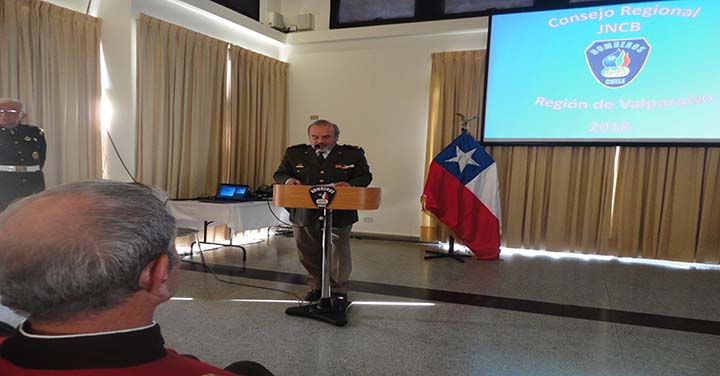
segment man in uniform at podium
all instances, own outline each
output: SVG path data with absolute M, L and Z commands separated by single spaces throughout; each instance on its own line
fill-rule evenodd
M 25 114 L 23 105 L 20 101 L 13 99 L 0 98 L 0 212 L 4 210 L 11 202 L 19 198 L 25 197 L 44 190 L 45 186 L 44 176 L 42 170 L 45 161 L 46 149 L 46 142 L 43 130 L 35 126 L 23 124 L 22 120 Z
M 299 185 L 324 185 L 366 187 L 370 184 L 372 177 L 363 149 L 357 146 L 337 144 L 340 132 L 337 125 L 326 120 L 317 120 L 309 125 L 308 132 L 310 144 L 301 144 L 292 146 L 287 149 L 280 165 L 274 175 L 275 182 L 280 184 Z M 299 258 L 308 273 L 307 282 L 310 290 L 303 300 L 311 302 L 321 299 L 322 267 L 322 224 L 319 218 L 322 214 L 322 210 L 314 209 L 293 208 L 288 210 L 293 224 L 293 231 L 299 253 Z M 330 281 L 333 300 L 342 304 L 347 302 L 348 282 L 352 267 L 350 247 L 350 235 L 353 223 L 358 221 L 357 210 L 334 210 L 333 215 L 332 232 L 333 254 L 331 266 Z

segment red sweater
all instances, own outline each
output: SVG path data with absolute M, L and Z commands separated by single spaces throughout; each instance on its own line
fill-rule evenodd
M 30 324 L 27 322 L 22 325 L 24 330 L 11 337 L 0 337 L 0 376 L 43 376 L 47 375 L 100 376 L 130 375 L 167 376 L 238 375 L 179 354 L 173 350 L 166 349 L 158 325 L 134 331 L 95 335 L 53 338 L 28 335 Z

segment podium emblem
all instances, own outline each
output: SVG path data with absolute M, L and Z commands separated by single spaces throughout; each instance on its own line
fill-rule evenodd
M 335 195 L 336 191 L 333 187 L 329 186 L 312 186 L 309 191 L 312 202 L 319 208 L 326 208 L 332 201 Z

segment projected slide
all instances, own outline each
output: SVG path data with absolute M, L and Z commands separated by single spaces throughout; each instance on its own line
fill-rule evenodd
M 683 0 L 647 2 L 535 12 L 494 15 L 491 20 L 484 121 L 484 141 L 491 143 L 586 143 L 599 142 L 622 143 L 720 143 L 720 0 Z

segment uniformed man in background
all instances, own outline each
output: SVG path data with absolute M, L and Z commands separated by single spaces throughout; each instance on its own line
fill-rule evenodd
M 274 175 L 275 182 L 280 184 L 301 185 L 313 185 L 332 184 L 336 186 L 347 186 L 366 187 L 370 184 L 372 177 L 363 149 L 356 146 L 337 144 L 340 131 L 337 125 L 326 120 L 318 120 L 309 125 L 308 130 L 310 145 L 304 144 L 295 145 L 288 148 L 280 165 Z M 319 219 L 323 211 L 317 209 L 289 209 L 291 222 L 295 225 L 293 231 L 302 264 L 308 272 L 308 285 L 310 289 L 304 300 L 311 302 L 321 299 L 322 267 L 322 225 Z M 357 211 L 347 210 L 333 210 L 333 256 L 331 266 L 331 280 L 332 298 L 341 303 L 347 302 L 348 282 L 352 267 L 350 249 L 350 234 L 353 223 L 358 221 Z
M 0 98 L 0 211 L 4 210 L 11 202 L 19 198 L 31 195 L 45 189 L 45 182 L 42 170 L 46 155 L 46 142 L 42 128 L 22 123 L 25 114 L 24 105 L 17 99 Z

